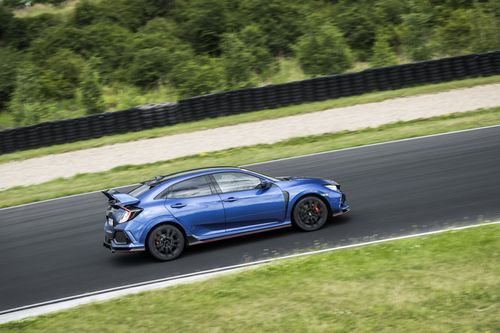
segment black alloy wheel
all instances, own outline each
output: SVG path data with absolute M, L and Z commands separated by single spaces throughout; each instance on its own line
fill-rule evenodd
M 149 253 L 158 260 L 165 261 L 173 260 L 180 256 L 185 247 L 185 238 L 180 229 L 175 226 L 166 224 L 155 227 L 149 235 L 147 242 Z
M 307 231 L 312 231 L 320 229 L 324 225 L 328 218 L 328 209 L 325 203 L 320 199 L 316 197 L 312 196 L 308 196 L 299 200 L 295 206 L 293 212 L 293 221 L 296 226 L 302 230 Z

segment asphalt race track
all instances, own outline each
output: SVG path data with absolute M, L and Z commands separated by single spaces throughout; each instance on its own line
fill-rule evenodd
M 348 196 L 352 210 L 351 215 L 335 219 L 319 232 L 305 233 L 289 229 L 191 247 L 179 260 L 164 263 L 155 261 L 144 254 L 112 254 L 102 247 L 102 228 L 106 199 L 101 193 L 94 193 L 8 209 L 0 210 L 0 311 L 16 307 L 128 284 L 231 265 L 316 248 L 327 247 L 439 229 L 452 225 L 457 226 L 500 218 L 500 126 L 472 131 L 391 143 L 266 163 L 248 167 L 254 170 L 277 176 L 295 175 L 333 178 L 341 183 Z

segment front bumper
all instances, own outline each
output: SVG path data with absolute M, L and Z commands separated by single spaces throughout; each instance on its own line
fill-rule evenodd
M 347 201 L 345 194 L 341 192 L 341 196 L 334 207 L 337 207 L 333 210 L 332 215 L 333 217 L 343 215 L 349 212 L 350 211 L 350 207 Z

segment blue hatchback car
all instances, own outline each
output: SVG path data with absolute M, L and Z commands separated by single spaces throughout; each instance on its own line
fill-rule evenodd
M 165 176 L 160 176 L 143 183 L 126 194 L 116 191 L 103 191 L 109 200 L 109 206 L 104 227 L 104 246 L 115 252 L 147 251 L 154 257 L 160 260 L 172 260 L 178 257 L 187 246 L 205 242 L 292 226 L 293 225 L 304 231 L 312 231 L 321 228 L 330 217 L 343 214 L 349 211 L 349 206 L 339 184 L 331 180 L 312 178 L 284 177 L 271 177 L 238 167 L 212 167 L 182 172 Z

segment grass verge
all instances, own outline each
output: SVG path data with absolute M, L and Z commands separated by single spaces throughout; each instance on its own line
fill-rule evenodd
M 428 236 L 285 260 L 240 273 L 196 283 L 128 296 L 108 302 L 90 304 L 74 309 L 0 326 L 1 332 L 112 332 L 122 331 L 145 332 L 403 332 L 497 332 L 500 328 L 500 267 L 498 263 L 500 259 L 500 225 L 497 224 Z
M 192 168 L 217 165 L 241 165 L 281 158 L 306 154 L 387 141 L 477 127 L 500 124 L 500 107 L 495 108 L 454 114 L 426 119 L 395 123 L 382 126 L 355 131 L 349 131 L 313 136 L 295 138 L 269 145 L 259 145 L 237 148 L 185 157 L 143 165 L 133 165 L 121 166 L 105 172 L 81 174 L 66 179 L 60 178 L 38 185 L 14 187 L 0 192 L 0 207 L 10 206 L 107 188 L 121 186 L 139 182 L 155 176 Z
M 389 99 L 444 91 L 500 82 L 500 75 L 482 78 L 476 78 L 430 85 L 420 86 L 409 88 L 379 92 L 312 103 L 246 113 L 232 116 L 222 117 L 158 128 L 142 131 L 110 136 L 94 139 L 30 150 L 16 152 L 0 156 L 0 163 L 46 155 L 96 147 L 124 142 L 188 132 L 261 120 L 277 118 L 340 107 L 344 107 L 359 104 L 378 102 Z

